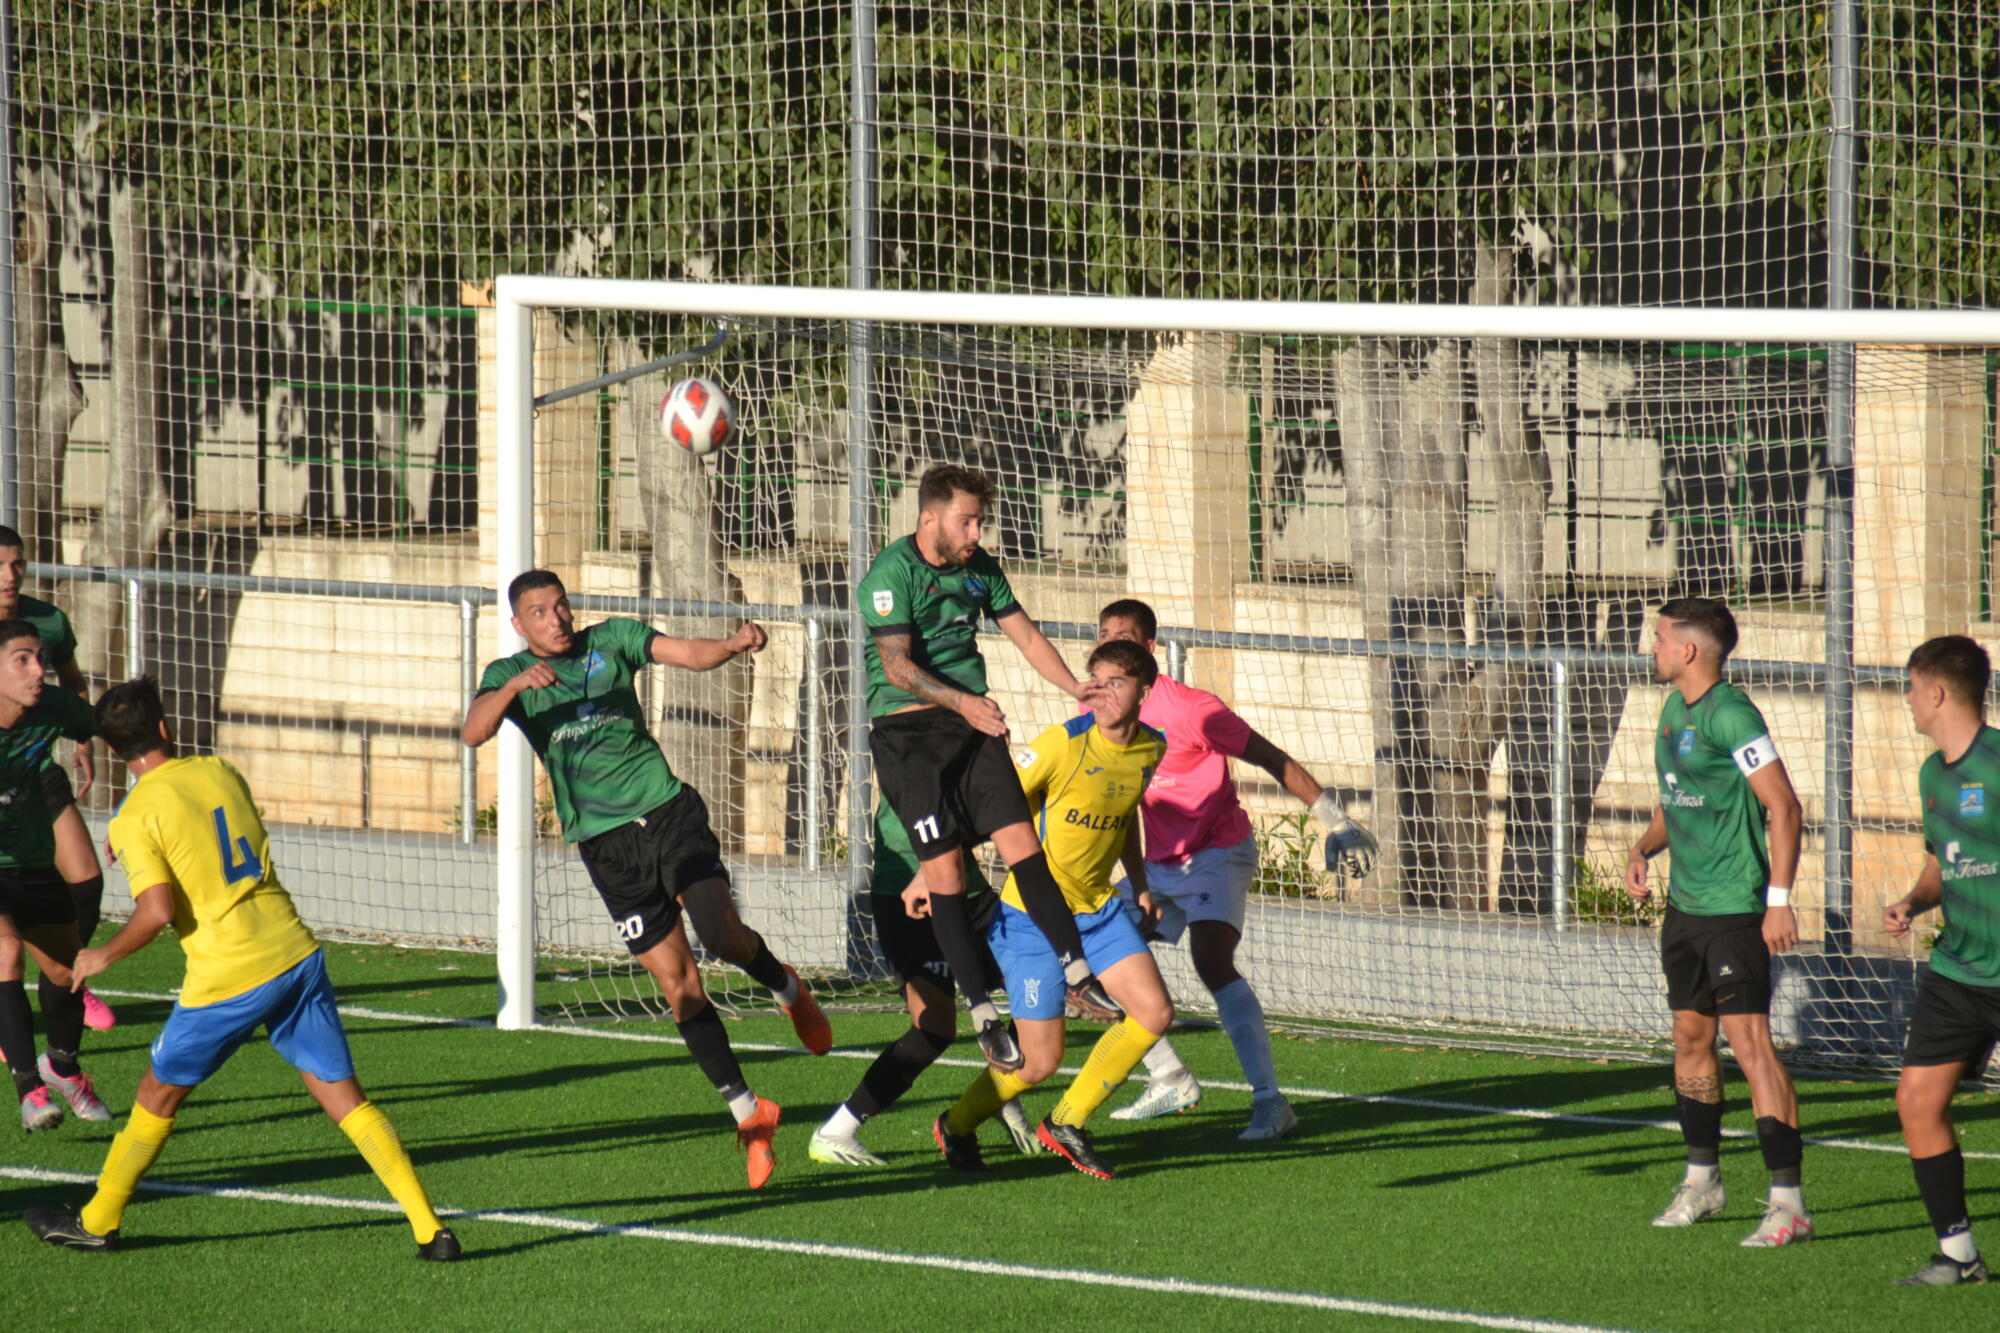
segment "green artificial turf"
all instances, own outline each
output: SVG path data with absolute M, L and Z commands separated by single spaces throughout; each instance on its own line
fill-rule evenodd
M 242 1328 L 593 1326 L 597 1321 L 706 1327 L 1414 1327 L 1417 1318 L 1262 1303 L 1245 1294 L 1139 1291 L 1053 1279 L 1035 1269 L 1076 1269 L 1523 1319 L 1645 1329 L 2000 1327 L 2000 1286 L 1939 1291 L 1894 1288 L 1933 1248 L 1903 1154 L 1809 1145 L 1805 1187 L 1820 1233 L 1811 1244 L 1768 1253 L 1738 1247 L 1755 1222 L 1765 1177 L 1752 1140 L 1725 1144 L 1726 1217 L 1680 1232 L 1649 1227 L 1680 1174 L 1678 1135 L 1643 1123 L 1672 1115 L 1665 1068 L 1334 1039 L 1280 1039 L 1277 1063 L 1301 1117 L 1300 1135 L 1277 1144 L 1239 1144 L 1249 1094 L 1213 1087 L 1197 1111 L 1148 1123 L 1092 1122 L 1119 1179 L 1099 1183 L 1048 1157 L 1017 1157 L 997 1125 L 986 1129 L 988 1177 L 944 1171 L 928 1128 L 974 1071 L 941 1066 L 863 1132 L 886 1169 L 826 1168 L 805 1156 L 810 1129 L 850 1091 L 872 1053 L 902 1028 L 898 1015 L 835 1013 L 836 1056 L 817 1060 L 796 1049 L 781 1017 L 751 1013 L 728 1024 L 753 1087 L 785 1106 L 776 1178 L 750 1194 L 726 1113 L 679 1045 L 611 1039 L 617 1033 L 672 1037 L 671 1024 L 595 1025 L 583 1032 L 506 1033 L 443 1021 L 492 1013 L 493 966 L 479 955 L 336 944 L 329 949 L 361 1081 L 396 1124 L 439 1208 L 552 1216 L 578 1223 L 670 1229 L 678 1238 L 581 1232 L 493 1217 L 455 1221 L 468 1255 L 456 1266 L 421 1265 L 400 1215 L 326 1205 L 142 1191 L 127 1214 L 121 1252 L 96 1256 L 44 1249 L 18 1224 L 0 1225 L 0 1250 L 32 1316 L 60 1327 Z M 268 1047 L 253 1043 L 189 1100 L 151 1181 L 378 1201 L 386 1197 L 357 1154 Z M 0 1167 L 94 1174 L 118 1125 L 168 1004 L 115 997 L 122 1025 L 87 1039 L 84 1061 L 119 1118 L 27 1137 L 8 1127 Z M 1899 1146 L 1889 1083 L 1802 1080 L 1805 1133 Z M 103 977 L 105 992 L 163 992 L 178 980 L 179 952 L 166 940 Z M 1241 1078 L 1223 1034 L 1196 1029 L 1175 1034 L 1190 1067 L 1216 1084 Z M 1959 1123 L 1968 1152 L 2000 1152 L 2000 1100 L 1975 1092 L 1960 1098 Z M 2000 1160 L 1971 1161 L 1974 1226 L 2000 1251 Z M 88 1197 L 89 1185 L 0 1178 L 0 1213 Z M 685 1233 L 854 1247 L 840 1253 L 802 1254 L 690 1242 Z M 1534 1118 L 1482 1106 L 1630 1118 L 1631 1126 Z M 882 1261 L 904 1255 L 1002 1265 L 977 1273 Z M 1732 1081 L 1730 1128 L 1749 1129 L 1745 1089 Z M 1047 1111 L 1066 1075 L 1027 1096 L 1031 1115 Z M 1070 1036 L 1073 1068 L 1096 1032 L 1080 1026 Z

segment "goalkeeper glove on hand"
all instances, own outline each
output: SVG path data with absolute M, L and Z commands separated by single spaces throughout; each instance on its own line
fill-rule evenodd
M 1377 840 L 1366 828 L 1349 817 L 1331 790 L 1323 790 L 1319 799 L 1311 808 L 1312 815 L 1327 831 L 1324 847 L 1326 869 L 1335 874 L 1365 877 L 1372 871 L 1379 851 Z

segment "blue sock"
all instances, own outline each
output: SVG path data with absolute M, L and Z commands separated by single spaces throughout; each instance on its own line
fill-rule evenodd
M 1231 1042 L 1255 1098 L 1268 1099 L 1278 1095 L 1273 1054 L 1261 1004 L 1247 980 L 1240 977 L 1214 994 L 1222 1024 Z

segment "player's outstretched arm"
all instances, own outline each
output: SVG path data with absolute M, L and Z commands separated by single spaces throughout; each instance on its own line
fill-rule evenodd
M 1905 897 L 1885 907 L 1883 917 L 1884 930 L 1894 939 L 1909 936 L 1916 917 L 1938 905 L 1942 894 L 1942 880 L 1940 864 L 1935 856 L 1927 854 L 1916 884 Z
M 1752 790 L 1769 815 L 1768 844 L 1772 861 L 1763 932 L 1768 948 L 1777 953 L 1794 947 L 1798 938 L 1796 916 L 1789 900 L 1798 865 L 1803 813 L 1782 760 L 1758 768 L 1748 779 Z
M 699 639 L 677 638 L 655 632 L 650 641 L 649 651 L 652 662 L 699 672 L 709 671 L 733 659 L 744 652 L 757 652 L 765 647 L 769 637 L 760 625 L 746 621 L 727 639 Z
M 1363 878 L 1371 872 L 1380 848 L 1375 838 L 1364 826 L 1350 817 L 1331 789 L 1324 788 L 1298 761 L 1255 730 L 1246 728 L 1247 734 L 1240 757 L 1270 774 L 1281 786 L 1307 806 L 1311 813 L 1326 831 L 1326 864 L 1329 871 Z
M 553 685 L 558 680 L 554 671 L 546 662 L 537 661 L 496 688 L 486 690 L 477 695 L 468 709 L 461 733 L 463 744 L 475 748 L 489 740 L 496 734 L 514 700 L 525 690 Z
M 1645 901 L 1652 894 L 1647 879 L 1650 859 L 1666 848 L 1667 840 L 1663 807 L 1656 807 L 1650 821 L 1628 854 L 1624 888 L 1634 901 Z
M 1060 652 L 1025 612 L 1002 615 L 998 622 L 1002 631 L 1033 669 L 1047 681 L 1084 703 L 1089 704 L 1097 693 L 1095 685 L 1087 680 L 1079 681 L 1064 660 Z
M 171 888 L 163 883 L 149 887 L 136 895 L 134 912 L 129 920 L 104 946 L 80 950 L 70 968 L 72 990 L 81 989 L 86 979 L 102 973 L 111 965 L 147 946 L 173 918 L 173 900 Z

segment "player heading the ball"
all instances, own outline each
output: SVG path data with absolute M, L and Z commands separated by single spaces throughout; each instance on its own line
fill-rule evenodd
M 780 1107 L 752 1093 L 704 987 L 687 936 L 686 912 L 706 947 L 770 990 L 809 1051 L 820 1056 L 832 1048 L 831 1028 L 805 984 L 738 915 L 706 804 L 698 791 L 675 776 L 649 728 L 632 683 L 637 672 L 655 663 L 704 672 L 766 645 L 763 628 L 747 621 L 728 639 L 670 638 L 637 620 L 616 618 L 578 630 L 561 579 L 547 570 L 530 570 L 511 580 L 508 593 L 514 629 L 528 642 L 526 650 L 487 665 L 461 731 L 466 746 L 484 745 L 509 720 L 525 734 L 548 774 L 564 839 L 574 845 L 631 956 L 658 981 L 690 1054 L 726 1102 L 746 1154 L 750 1188 L 761 1188 L 774 1169 L 773 1140 Z
M 256 802 L 239 772 L 219 757 L 177 757 L 158 688 L 146 677 L 107 690 L 96 706 L 96 726 L 133 777 L 132 787 L 110 825 L 109 844 L 126 873 L 135 904 L 133 915 L 105 946 L 80 952 L 73 967 L 76 985 L 148 945 L 168 923 L 174 926 L 188 963 L 178 998 L 155 1042 L 126 1127 L 113 1140 L 92 1198 L 80 1210 L 29 1208 L 23 1218 L 34 1235 L 56 1246 L 90 1250 L 114 1249 L 131 1195 L 164 1148 L 185 1098 L 262 1026 L 276 1051 L 299 1072 L 306 1089 L 356 1146 L 408 1218 L 422 1259 L 448 1262 L 461 1254 L 457 1237 L 440 1223 L 393 1125 L 359 1086 L 320 946 L 300 919 L 279 877 Z
M 1757 1134 L 1772 1184 L 1761 1223 L 1742 1245 L 1771 1248 L 1810 1239 L 1813 1230 L 1801 1188 L 1802 1146 L 1794 1088 L 1770 1032 L 1771 955 L 1794 947 L 1799 933 L 1789 898 L 1800 851 L 1801 808 L 1762 715 L 1741 689 L 1720 677 L 1739 635 L 1729 607 L 1714 599 L 1680 598 L 1659 607 L 1653 648 L 1656 677 L 1671 687 L 1653 739 L 1661 802 L 1627 858 L 1626 888 L 1635 901 L 1649 897 L 1648 861 L 1662 850 L 1671 851 L 1671 881 L 1660 946 L 1672 1018 L 1677 1106 L 1687 1153 L 1687 1174 L 1655 1226 L 1685 1227 L 1720 1211 L 1727 1200 L 1718 1165 L 1724 1107 L 1722 1072 L 1715 1045 L 1718 1022 L 1750 1086 Z
M 981 472 L 951 463 L 927 469 L 918 487 L 918 529 L 881 551 L 856 589 L 856 603 L 871 632 L 866 648 L 871 749 L 878 787 L 906 829 L 920 867 L 936 940 L 966 996 L 986 1059 L 1002 1070 L 1021 1067 L 1021 1051 L 987 994 L 990 987 L 965 906 L 962 858 L 989 837 L 1010 868 L 1024 906 L 1056 949 L 1068 993 L 1083 1012 L 1107 1019 L 1118 1015 L 1084 958 L 1080 938 L 1036 833 L 1007 752 L 1008 720 L 987 693 L 985 665 L 975 638 L 980 617 L 990 617 L 1040 676 L 1076 699 L 1092 702 L 1095 689 L 1077 679 L 1019 602 L 999 563 L 979 545 L 995 488 Z

